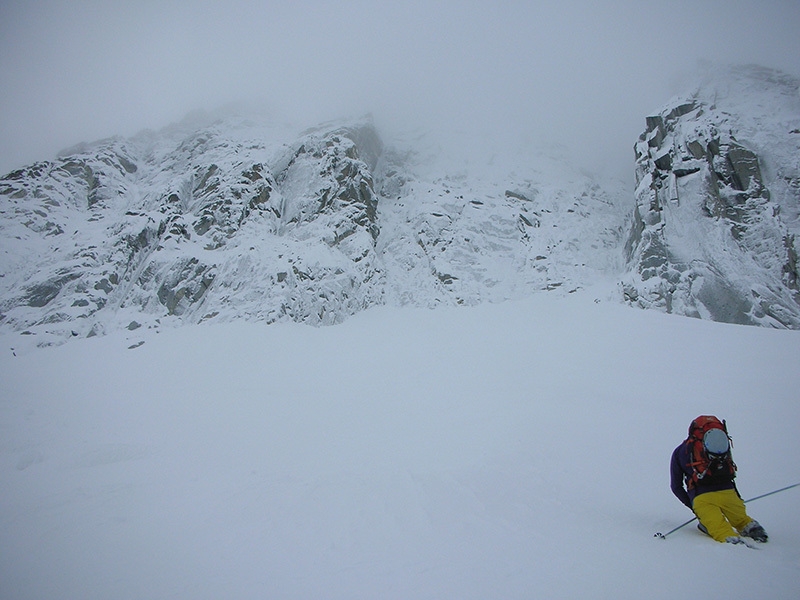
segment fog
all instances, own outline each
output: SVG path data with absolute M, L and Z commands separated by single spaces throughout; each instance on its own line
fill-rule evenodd
M 268 107 L 278 117 L 310 126 L 322 120 L 371 112 L 384 129 L 439 127 L 481 132 L 498 140 L 535 139 L 560 144 L 583 167 L 632 178 L 633 144 L 644 127 L 644 117 L 682 90 L 699 61 L 758 63 L 797 75 L 800 70 L 800 4 L 795 0 L 594 1 L 530 2 L 477 1 L 405 2 L 239 1 L 49 1 L 1 0 L 0 5 L 0 173 L 55 156 L 60 149 L 80 142 L 164 127 L 195 109 L 210 110 L 232 102 L 256 102 Z

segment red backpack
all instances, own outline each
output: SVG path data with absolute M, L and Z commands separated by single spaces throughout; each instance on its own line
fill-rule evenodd
M 737 468 L 731 457 L 731 439 L 727 431 L 726 423 L 713 416 L 703 415 L 693 420 L 689 428 L 689 436 L 685 443 L 689 446 L 690 462 L 693 472 L 686 485 L 691 489 L 703 479 L 734 478 Z

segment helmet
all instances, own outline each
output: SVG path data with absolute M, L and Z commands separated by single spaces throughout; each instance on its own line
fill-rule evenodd
M 714 428 L 706 432 L 703 438 L 704 447 L 707 453 L 710 457 L 717 456 L 721 456 L 727 453 L 730 449 L 730 445 L 728 436 L 723 430 Z

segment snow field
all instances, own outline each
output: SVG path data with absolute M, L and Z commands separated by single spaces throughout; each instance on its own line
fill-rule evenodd
M 800 481 L 798 332 L 731 326 L 630 309 L 603 301 L 603 289 L 467 308 L 368 310 L 337 326 L 226 324 L 118 334 L 12 356 L 12 336 L 0 337 L 0 597 L 12 600 L 31 598 L 675 598 L 690 577 L 713 572 L 712 598 L 794 598 L 800 586 L 800 519 L 797 515 L 798 488 L 758 501 L 749 509 L 772 536 L 760 550 L 716 544 L 689 526 L 662 541 L 652 538 L 692 517 L 669 492 L 668 460 L 695 415 L 713 413 L 729 421 L 742 494 L 747 498 Z

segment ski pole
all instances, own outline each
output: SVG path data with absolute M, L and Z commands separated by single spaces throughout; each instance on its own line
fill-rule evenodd
M 800 486 L 800 482 L 754 497 L 744 501 L 745 504 L 783 491 Z M 697 516 L 685 522 L 671 530 L 665 534 L 658 532 L 654 534 L 654 537 L 662 539 L 666 539 L 666 537 L 696 520 L 697 520 Z
M 671 530 L 665 534 L 658 532 L 654 534 L 654 538 L 655 537 L 662 539 L 666 539 L 666 537 L 678 530 L 698 519 L 695 515 L 695 517 L 687 521 Z
M 786 490 L 796 487 L 800 486 L 800 482 L 793 484 L 780 489 L 775 490 L 755 497 L 744 501 L 746 503 L 754 501 Z

